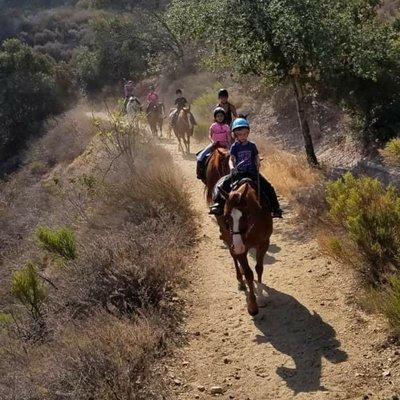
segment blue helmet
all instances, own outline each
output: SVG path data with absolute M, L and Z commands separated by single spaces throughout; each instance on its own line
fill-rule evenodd
M 245 118 L 238 118 L 234 120 L 232 124 L 232 131 L 235 131 L 236 129 L 245 128 L 249 128 L 250 130 L 250 126 L 248 120 Z

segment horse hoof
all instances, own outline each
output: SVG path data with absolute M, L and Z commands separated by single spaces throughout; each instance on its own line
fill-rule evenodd
M 246 289 L 246 284 L 242 281 L 243 282 L 238 282 L 238 290 L 241 291 L 245 291 Z
M 259 307 L 248 307 L 248 312 L 252 317 L 253 315 L 253 317 L 257 315 L 259 311 L 258 308 Z

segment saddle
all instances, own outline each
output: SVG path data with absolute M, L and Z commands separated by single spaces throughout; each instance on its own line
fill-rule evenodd
M 231 189 L 232 191 L 236 190 L 241 186 L 246 183 L 249 183 L 257 192 L 257 184 L 250 178 L 246 177 L 241 179 L 233 181 L 231 185 Z

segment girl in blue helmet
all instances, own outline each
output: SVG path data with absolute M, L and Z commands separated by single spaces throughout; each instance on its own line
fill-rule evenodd
M 214 203 L 210 208 L 210 214 L 219 215 L 223 214 L 224 200 L 219 189 L 222 188 L 224 192 L 230 192 L 232 182 L 239 181 L 244 178 L 249 178 L 256 182 L 258 181 L 260 162 L 259 153 L 256 144 L 248 140 L 250 129 L 249 123 L 245 117 L 239 117 L 232 123 L 232 128 L 235 138 L 235 143 L 231 146 L 230 153 L 230 159 L 229 164 L 232 173 L 220 179 L 215 188 L 213 196 Z M 282 218 L 282 211 L 279 204 L 275 190 L 269 182 L 260 174 L 259 176 L 260 190 L 260 196 L 263 202 L 271 207 L 271 213 L 273 218 Z

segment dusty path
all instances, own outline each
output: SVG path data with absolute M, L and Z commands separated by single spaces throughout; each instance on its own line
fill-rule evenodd
M 266 258 L 264 281 L 269 287 L 268 305 L 254 319 L 247 314 L 244 294 L 238 291 L 233 265 L 229 253 L 219 240 L 218 229 L 212 217 L 208 216 L 201 183 L 194 177 L 195 163 L 194 158 L 183 157 L 177 153 L 176 145 L 167 145 L 191 189 L 193 203 L 201 216 L 200 239 L 194 264 L 190 266 L 191 286 L 187 294 L 189 344 L 179 350 L 178 358 L 170 362 L 171 383 L 179 400 L 215 398 L 210 389 L 215 385 L 222 388 L 221 398 L 246 400 L 293 399 L 395 399 L 399 356 L 393 347 L 385 345 L 384 323 L 359 311 L 350 299 L 352 280 L 343 268 L 319 255 L 317 243 L 306 238 L 296 225 L 293 213 L 286 204 L 286 219 L 276 222 L 270 250 Z

